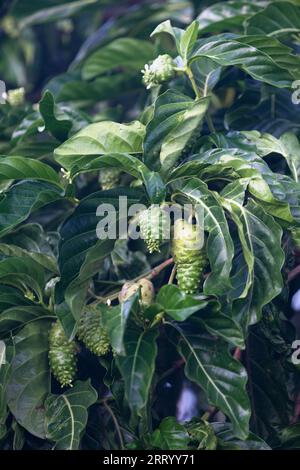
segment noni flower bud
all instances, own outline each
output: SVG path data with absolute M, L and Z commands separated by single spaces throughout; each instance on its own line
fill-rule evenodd
M 106 190 L 114 188 L 119 185 L 120 175 L 120 171 L 116 168 L 104 168 L 100 171 L 99 178 L 99 182 L 101 185 L 102 190 Z
M 12 106 L 19 106 L 23 104 L 25 100 L 25 91 L 23 87 L 15 89 L 13 89 L 8 91 L 7 95 L 7 99 L 8 103 Z
M 171 79 L 175 74 L 175 65 L 173 59 L 167 54 L 160 55 L 149 65 L 147 63 L 142 71 L 143 77 L 143 81 L 147 89 L 149 89 Z

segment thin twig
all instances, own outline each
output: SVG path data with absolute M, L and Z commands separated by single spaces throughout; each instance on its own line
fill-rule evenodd
M 176 274 L 176 266 L 174 263 L 174 265 L 171 272 L 168 282 L 168 284 L 173 284 L 174 279 Z
M 133 279 L 132 282 L 135 282 L 143 278 L 150 280 L 157 276 L 161 271 L 170 265 L 174 262 L 172 257 L 171 257 L 160 264 L 147 273 L 139 276 Z M 118 291 L 112 292 L 112 293 L 102 297 L 94 295 L 97 300 L 92 304 L 96 304 L 100 301 L 101 303 L 105 303 L 110 302 L 118 298 L 121 291 L 119 289 Z
M 293 270 L 288 273 L 288 282 L 290 282 L 296 278 L 300 273 L 300 265 L 299 265 L 293 269 Z
M 103 405 L 110 415 L 112 419 L 115 426 L 118 437 L 120 442 L 121 450 L 124 450 L 124 442 L 121 430 L 118 422 L 113 411 L 112 410 L 109 405 L 108 405 L 106 400 L 104 400 L 103 403 Z

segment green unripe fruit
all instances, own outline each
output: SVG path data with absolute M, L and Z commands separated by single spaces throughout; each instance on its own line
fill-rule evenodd
M 156 205 L 151 205 L 149 208 L 141 212 L 138 217 L 138 222 L 140 227 L 140 231 L 141 235 L 145 242 L 149 252 L 151 253 L 160 251 L 160 246 L 164 239 L 168 239 L 169 229 L 169 219 L 167 214 L 163 207 Z
M 143 77 L 143 81 L 147 88 L 147 89 L 151 88 L 171 79 L 175 74 L 175 65 L 173 61 L 172 57 L 167 54 L 159 55 L 150 65 L 146 64 L 144 69 L 142 71 Z
M 63 386 L 71 385 L 76 373 L 76 345 L 74 341 L 69 341 L 65 334 L 63 329 L 59 321 L 58 321 L 52 325 L 49 334 L 49 359 L 51 371 L 63 388 Z
M 101 188 L 104 190 L 112 189 L 118 186 L 120 178 L 120 171 L 116 168 L 105 168 L 100 171 L 99 178 L 99 183 L 101 184 Z
M 107 331 L 104 327 L 102 323 L 101 312 L 99 309 L 93 309 L 91 308 L 83 313 L 81 317 L 79 326 L 77 334 L 79 338 L 91 352 L 98 356 L 102 356 L 106 354 L 109 350 L 110 346 L 109 337 Z
M 119 302 L 122 303 L 124 302 L 137 292 L 141 288 L 141 297 L 140 302 L 143 307 L 147 307 L 151 305 L 154 299 L 155 294 L 154 287 L 151 281 L 145 278 L 143 278 L 136 282 L 126 282 L 123 286 L 119 296 Z
M 177 272 L 177 280 L 179 288 L 186 293 L 190 294 L 194 294 L 198 289 L 200 279 L 207 262 L 206 252 L 204 248 L 200 248 L 202 245 L 201 231 L 198 225 L 193 225 L 190 223 L 183 220 L 176 220 L 174 226 L 174 237 L 172 243 L 172 247 L 173 257 L 176 264 Z
M 295 243 L 296 248 L 300 249 L 300 227 L 293 227 L 291 230 L 291 235 L 294 245 Z

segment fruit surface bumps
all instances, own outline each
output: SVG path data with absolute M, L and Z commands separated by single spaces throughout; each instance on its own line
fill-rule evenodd
M 151 305 L 154 299 L 155 292 L 154 287 L 151 281 L 145 278 L 143 278 L 136 282 L 126 282 L 123 286 L 119 298 L 120 303 L 124 302 L 137 292 L 140 287 L 141 290 L 141 302 L 142 306 L 146 307 Z
M 194 225 L 184 220 L 175 220 L 174 229 L 174 237 L 172 241 L 172 247 L 173 257 L 176 264 L 177 272 L 177 280 L 179 288 L 186 293 L 193 294 L 198 290 L 199 282 L 203 271 L 207 263 L 207 260 L 205 248 L 201 248 L 201 233 L 198 225 Z
M 138 218 L 138 222 L 140 227 L 140 231 L 141 235 L 145 242 L 148 250 L 151 253 L 160 251 L 160 246 L 163 241 L 168 238 L 169 228 L 169 222 L 168 215 L 162 206 L 156 205 L 151 205 L 147 210 L 141 211 Z
M 93 310 L 92 308 L 85 311 L 81 317 L 79 326 L 77 334 L 79 339 L 81 340 L 90 351 L 98 356 L 103 356 L 109 351 L 110 345 L 108 334 L 102 323 L 101 314 L 101 310 L 94 308 Z
M 146 64 L 142 71 L 143 77 L 143 83 L 146 85 L 147 89 L 151 88 L 160 84 L 174 77 L 175 73 L 175 65 L 172 57 L 167 54 L 163 54 L 158 56 L 151 64 Z
M 74 341 L 69 341 L 65 334 L 61 325 L 58 321 L 52 325 L 49 334 L 49 359 L 51 371 L 62 387 L 67 385 L 71 385 L 76 373 L 76 345 Z

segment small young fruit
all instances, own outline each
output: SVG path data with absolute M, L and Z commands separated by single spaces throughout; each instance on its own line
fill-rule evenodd
M 99 178 L 99 182 L 101 186 L 102 190 L 106 190 L 115 188 L 119 184 L 120 176 L 120 172 L 121 171 L 116 168 L 104 168 L 100 171 Z
M 172 243 L 172 251 L 177 270 L 177 277 L 178 285 L 183 292 L 190 294 L 194 294 L 198 288 L 201 275 L 207 263 L 206 251 L 204 247 L 201 248 L 201 232 L 199 227 L 183 220 L 175 220 L 174 229 L 174 237 Z
M 167 54 L 160 55 L 149 65 L 147 63 L 142 71 L 143 77 L 143 82 L 146 86 L 148 90 L 149 89 L 171 79 L 175 74 L 175 65 L 173 61 L 172 57 Z
M 143 238 L 150 253 L 156 252 L 160 252 L 160 246 L 163 241 L 168 238 L 169 228 L 169 220 L 166 212 L 162 206 L 156 205 L 151 205 L 149 208 L 139 213 L 138 221 L 140 228 L 141 237 Z
M 124 302 L 137 292 L 140 287 L 141 290 L 141 297 L 140 302 L 143 307 L 147 307 L 151 305 L 154 299 L 155 292 L 154 287 L 151 281 L 145 278 L 143 278 L 136 282 L 126 282 L 123 286 L 119 296 L 119 302 L 122 303 Z
M 109 351 L 110 345 L 108 334 L 102 323 L 101 312 L 99 309 L 91 309 L 86 310 L 81 317 L 79 326 L 77 334 L 79 339 L 82 340 L 86 347 L 93 353 L 98 356 L 103 356 Z
M 58 321 L 52 325 L 49 334 L 49 357 L 50 367 L 53 374 L 62 386 L 71 385 L 76 373 L 76 345 L 74 341 L 69 341 L 65 334 L 63 329 L 59 321 Z

